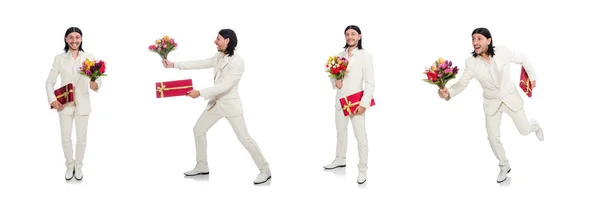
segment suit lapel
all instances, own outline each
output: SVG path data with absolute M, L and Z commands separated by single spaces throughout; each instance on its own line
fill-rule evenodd
M 222 74 L 222 70 L 228 65 L 230 61 L 230 57 L 225 56 L 224 59 L 219 62 L 218 67 L 216 67 L 214 76 L 215 76 L 214 80 L 218 79 L 221 75 Z

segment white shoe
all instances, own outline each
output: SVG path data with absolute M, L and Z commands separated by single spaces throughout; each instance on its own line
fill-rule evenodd
M 205 175 L 207 175 L 209 174 L 209 170 L 207 166 L 200 166 L 196 165 L 194 169 L 189 171 L 184 172 L 184 175 L 187 176 Z
M 254 184 L 261 184 L 267 182 L 270 178 L 271 180 L 271 173 L 269 169 L 265 170 L 261 170 L 261 171 L 254 181 Z
M 532 119 L 531 121 L 532 125 L 533 125 L 538 128 L 535 131 L 537 137 L 539 141 L 544 141 L 544 135 L 543 131 L 541 127 L 537 121 L 538 120 Z
M 71 180 L 73 178 L 75 171 L 74 167 L 67 167 L 67 169 L 65 173 L 65 179 L 67 180 Z
M 324 166 L 322 166 L 326 169 L 334 169 L 340 167 L 346 167 L 346 164 L 345 159 L 337 158 L 333 161 L 333 162 Z
M 82 180 L 83 176 L 83 174 L 81 168 L 75 168 L 75 171 L 74 176 L 76 180 Z
M 507 175 L 511 170 L 510 166 L 506 167 L 508 168 L 501 169 L 501 170 L 497 178 L 497 183 L 501 183 L 505 181 L 507 179 Z
M 362 183 L 366 182 L 367 174 L 366 176 L 366 171 L 360 171 L 358 175 L 358 176 L 357 180 L 358 184 L 364 184 Z

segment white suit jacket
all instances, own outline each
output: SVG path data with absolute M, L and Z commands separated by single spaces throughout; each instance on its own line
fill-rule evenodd
M 484 63 L 481 57 L 475 57 L 471 56 L 465 60 L 465 68 L 462 75 L 457 83 L 448 88 L 450 98 L 454 97 L 465 89 L 469 83 L 473 78 L 477 79 L 481 85 L 483 90 L 483 104 L 484 112 L 488 115 L 492 115 L 496 113 L 502 103 L 514 111 L 519 110 L 523 108 L 523 101 L 518 91 L 522 91 L 512 81 L 510 74 L 510 64 L 513 63 L 524 67 L 529 76 L 531 81 L 537 80 L 537 75 L 531 63 L 525 55 L 511 50 L 504 46 L 494 47 L 495 51 L 493 58 L 498 68 L 500 83 L 495 82 L 492 78 L 489 66 Z
M 223 53 L 219 52 L 213 57 L 201 60 L 177 62 L 175 62 L 175 67 L 181 70 L 198 69 L 204 69 L 213 68 L 214 78 L 214 86 L 199 90 L 200 94 L 205 100 L 209 100 L 206 110 L 216 110 L 225 117 L 229 117 L 238 116 L 243 114 L 243 109 L 241 99 L 238 92 L 238 84 L 244 72 L 244 61 L 239 55 L 227 56 Z
M 337 89 L 335 102 L 335 106 L 338 111 L 342 109 L 339 99 L 357 92 L 364 90 L 364 93 L 359 105 L 367 109 L 369 109 L 374 92 L 375 87 L 374 72 L 372 60 L 372 55 L 368 52 L 364 50 L 354 50 L 353 54 L 348 60 L 347 74 L 343 80 L 343 84 L 341 89 L 338 89 L 335 85 L 336 78 L 331 78 L 332 88 Z M 343 52 L 339 53 L 338 56 L 343 57 L 347 54 L 344 50 Z M 364 82 L 364 88 L 362 87 Z
M 49 104 L 57 100 L 53 91 L 69 83 L 73 83 L 74 95 L 75 101 L 64 105 L 64 109 L 58 113 L 60 114 L 71 115 L 74 111 L 76 106 L 78 115 L 89 115 L 91 112 L 91 105 L 89 93 L 89 85 L 90 79 L 86 76 L 78 73 L 80 67 L 87 58 L 93 61 L 97 60 L 93 54 L 79 51 L 79 58 L 76 69 L 70 62 L 73 60 L 70 52 L 59 54 L 55 56 L 53 64 L 46 81 L 46 91 Z M 96 81 L 98 84 L 98 90 L 100 89 L 102 82 L 100 76 Z M 54 86 L 59 75 L 61 80 L 60 86 Z

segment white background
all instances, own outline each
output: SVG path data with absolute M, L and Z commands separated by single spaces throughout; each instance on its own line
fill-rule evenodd
M 3 5 L 1 38 L 3 115 L 0 136 L 0 196 L 82 195 L 86 196 L 216 196 L 222 194 L 261 196 L 352 195 L 385 194 L 396 196 L 534 196 L 549 194 L 576 196 L 596 193 L 599 178 L 597 111 L 596 71 L 600 32 L 594 18 L 600 18 L 592 4 L 573 1 L 535 3 L 531 1 L 464 1 L 460 2 L 430 1 L 399 2 L 395 5 L 381 1 L 265 1 L 211 2 L 157 1 L 134 2 L 56 1 L 11 1 L 11 5 Z M 480 84 L 474 79 L 464 92 L 448 102 L 439 99 L 435 86 L 424 83 L 422 70 L 440 56 L 451 60 L 463 70 L 464 60 L 472 50 L 470 35 L 474 28 L 489 27 L 496 45 L 504 45 L 528 55 L 540 77 L 531 99 L 522 94 L 528 116 L 539 120 L 545 132 L 546 141 L 540 143 L 534 135 L 520 136 L 508 115 L 503 116 L 502 140 L 512 167 L 511 178 L 504 184 L 495 183 L 499 168 L 486 136 Z M 273 179 L 266 185 L 256 188 L 252 183 L 258 172 L 248 153 L 238 141 L 227 121 L 223 119 L 210 130 L 208 136 L 208 153 L 211 172 L 209 178 L 186 179 L 182 173 L 194 167 L 195 154 L 192 128 L 207 103 L 203 100 L 183 97 L 155 99 L 155 82 L 192 78 L 196 89 L 212 86 L 212 70 L 184 71 L 163 69 L 158 54 L 147 52 L 147 47 L 165 34 L 174 38 L 180 45 L 168 58 L 174 61 L 200 59 L 212 56 L 217 51 L 213 41 L 221 28 L 233 28 L 240 38 L 237 52 L 245 59 L 245 71 L 240 86 L 248 129 L 272 167 Z M 44 84 L 54 56 L 62 52 L 64 31 L 72 25 L 82 28 L 84 50 L 107 62 L 107 74 L 100 92 L 93 94 L 83 181 L 64 181 L 64 164 L 57 113 L 48 107 Z M 363 31 L 363 47 L 373 54 L 376 83 L 375 97 L 377 104 L 367 112 L 367 132 L 369 139 L 369 167 L 367 184 L 357 187 L 357 159 L 356 140 L 349 126 L 348 167 L 335 173 L 323 171 L 322 166 L 332 161 L 335 155 L 334 92 L 323 69 L 326 58 L 343 50 L 344 42 L 343 29 L 350 24 L 358 25 Z M 511 79 L 518 83 L 520 66 L 514 65 Z

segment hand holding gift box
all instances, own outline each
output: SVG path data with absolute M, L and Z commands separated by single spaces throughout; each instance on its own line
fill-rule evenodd
M 67 103 L 75 101 L 74 100 L 73 84 L 71 83 L 68 84 L 55 90 L 54 93 L 56 97 L 58 104 L 59 102 L 62 106 L 63 105 Z M 51 106 L 51 109 L 54 109 L 54 106 Z
M 520 79 L 520 83 L 519 85 L 520 87 L 525 93 L 528 97 L 532 97 L 532 93 L 533 85 L 530 80 L 528 75 L 524 67 L 522 67 L 521 72 Z
M 355 114 L 363 96 L 364 92 L 365 91 L 360 91 L 358 92 L 350 95 L 339 99 L 341 104 L 344 115 L 347 116 Z M 374 106 L 375 104 L 374 98 L 372 98 L 371 101 L 370 106 Z
M 181 80 L 162 82 L 157 82 L 156 85 L 156 98 L 161 98 L 179 96 L 186 96 L 189 92 L 193 90 L 193 86 L 192 79 L 184 79 L 186 80 Z
M 174 40 L 173 38 L 169 38 L 169 36 L 165 35 L 162 39 L 158 39 L 156 40 L 154 45 L 151 45 L 147 48 L 151 51 L 158 53 L 163 60 L 167 59 L 169 53 L 176 49 L 178 45 Z

